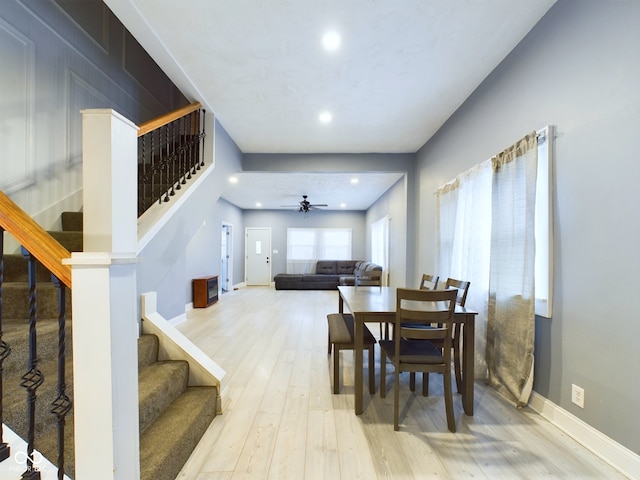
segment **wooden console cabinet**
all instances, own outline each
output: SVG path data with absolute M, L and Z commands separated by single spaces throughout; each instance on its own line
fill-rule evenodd
M 218 301 L 218 276 L 210 276 L 208 277 L 204 277 L 193 279 L 192 283 L 193 291 L 193 304 L 194 308 L 202 308 L 207 307 Z

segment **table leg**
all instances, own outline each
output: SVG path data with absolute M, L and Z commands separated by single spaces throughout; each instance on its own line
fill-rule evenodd
M 358 415 L 363 412 L 363 336 L 364 324 L 362 315 L 358 314 L 354 314 L 354 322 L 355 326 L 354 331 L 355 374 L 354 384 L 355 390 L 355 414 Z
M 339 305 L 338 312 L 340 313 L 344 313 L 344 302 L 342 297 L 339 293 L 338 297 L 339 299 Z
M 464 386 L 462 394 L 463 407 L 465 414 L 472 416 L 474 412 L 474 379 L 475 321 L 474 315 L 466 315 L 463 326 L 463 349 L 462 370 L 463 382 Z

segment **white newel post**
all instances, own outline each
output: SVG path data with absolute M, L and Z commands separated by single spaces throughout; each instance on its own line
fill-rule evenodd
M 138 386 L 137 353 L 138 322 L 136 272 L 137 221 L 137 126 L 110 109 L 83 110 L 83 172 L 84 252 L 73 253 L 69 263 L 72 267 L 73 345 L 76 479 L 139 479 Z

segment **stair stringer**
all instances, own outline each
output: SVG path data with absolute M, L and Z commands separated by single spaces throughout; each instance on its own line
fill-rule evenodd
M 188 386 L 217 386 L 216 415 L 223 414 L 223 401 L 226 391 L 225 377 L 226 371 L 205 354 L 185 336 L 172 325 L 157 312 L 157 301 L 156 292 L 149 292 L 141 295 L 142 334 L 155 334 L 159 340 L 158 360 L 183 360 L 189 363 L 189 371 Z

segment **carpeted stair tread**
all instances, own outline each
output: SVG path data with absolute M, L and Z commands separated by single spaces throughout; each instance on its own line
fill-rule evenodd
M 188 459 L 195 447 L 215 416 L 216 396 L 218 390 L 214 387 L 190 387 L 172 403 L 140 437 L 140 480 L 174 480 Z
M 61 213 L 61 225 L 63 231 L 70 231 L 83 232 L 83 212 L 73 212 L 67 211 Z
M 138 360 L 141 480 L 174 480 L 177 475 L 215 416 L 217 391 L 215 387 L 187 387 L 189 365 L 184 361 L 170 360 L 158 362 L 159 339 L 154 335 L 141 335 L 138 340 Z M 3 415 L 5 423 L 23 438 L 27 437 L 28 421 L 26 417 L 26 390 L 20 386 L 21 377 L 28 371 L 29 292 L 27 260 L 20 254 L 4 254 L 3 259 L 2 310 L 2 338 L 13 350 L 3 364 Z M 51 274 L 36 261 L 37 368 L 44 374 L 44 382 L 37 391 L 35 447 L 55 465 L 57 461 L 57 424 L 55 416 L 51 412 L 51 402 L 57 397 L 58 315 L 58 289 L 51 281 Z M 70 252 L 82 250 L 83 237 L 82 228 L 83 219 L 82 212 L 64 212 L 61 219 L 64 232 L 48 232 Z M 73 399 L 71 324 L 71 290 L 66 289 L 66 395 Z M 65 420 L 65 473 L 73 479 L 74 469 L 73 408 Z
M 139 371 L 157 361 L 158 356 L 159 340 L 156 335 L 147 334 L 139 335 L 138 342 L 138 371 Z
M 74 231 L 49 231 L 48 233 L 52 236 L 63 246 L 70 252 L 79 252 L 83 251 L 83 233 Z
M 28 282 L 28 266 L 27 259 L 22 254 L 16 253 L 18 254 L 5 254 L 3 258 L 4 264 L 4 269 L 3 274 L 4 282 Z M 51 283 L 51 272 L 38 261 L 36 261 L 36 284 L 42 284 Z
M 139 418 L 140 432 L 144 431 L 187 387 L 188 375 L 188 363 L 184 361 L 167 361 L 157 362 L 144 368 L 139 374 L 139 385 L 138 389 L 139 403 Z
M 30 314 L 29 295 L 29 286 L 27 282 L 9 282 L 5 281 L 2 286 L 3 314 L 3 318 L 21 318 L 28 319 Z M 58 296 L 59 292 L 58 288 L 49 282 L 36 284 L 36 315 L 38 319 L 57 318 L 59 314 L 58 311 Z M 66 303 L 66 315 L 67 319 L 71 319 L 71 293 L 70 289 L 65 289 Z

